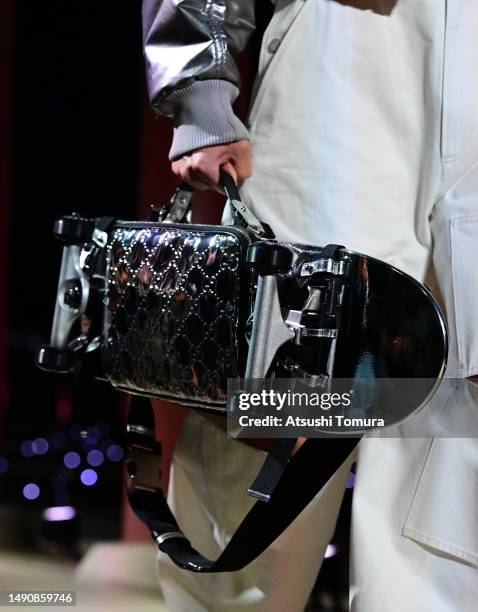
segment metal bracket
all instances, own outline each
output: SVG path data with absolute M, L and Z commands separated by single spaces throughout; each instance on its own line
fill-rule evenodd
M 277 286 L 277 278 L 272 275 L 259 275 L 253 317 L 253 325 L 249 348 L 245 377 L 247 379 L 256 379 L 265 378 L 277 351 L 284 343 L 294 338 L 294 331 L 285 324 L 282 317 Z
M 234 223 L 249 229 L 258 237 L 262 237 L 266 235 L 266 231 L 261 222 L 243 202 L 232 199 L 228 199 Z
M 51 335 L 51 346 L 58 349 L 65 349 L 67 347 L 72 326 L 81 314 L 85 312 L 88 301 L 90 289 L 90 282 L 86 275 L 82 269 L 80 261 L 81 247 L 77 245 L 68 245 L 63 248 L 62 262 L 61 266 L 53 321 Z M 65 292 L 72 287 L 78 289 L 80 301 L 78 307 L 72 307 L 65 300 Z
M 338 260 L 331 258 L 320 258 L 316 260 L 304 263 L 300 270 L 300 277 L 310 276 L 316 273 L 328 273 L 336 275 L 344 275 L 345 271 L 345 260 Z
M 299 364 L 288 358 L 280 364 L 285 371 L 289 372 L 294 378 L 300 379 L 301 383 L 314 388 L 320 387 L 321 389 L 329 388 L 331 380 L 329 374 L 312 374 L 303 369 Z
M 192 189 L 181 186 L 179 186 L 167 204 L 163 205 L 151 205 L 151 211 L 155 213 L 159 222 L 168 223 L 191 223 L 191 202 L 193 195 Z
M 303 312 L 302 310 L 289 310 L 285 321 L 286 325 L 294 331 L 296 343 L 301 343 L 297 341 L 304 337 L 331 338 L 336 338 L 339 330 L 335 328 L 308 328 L 300 323 Z

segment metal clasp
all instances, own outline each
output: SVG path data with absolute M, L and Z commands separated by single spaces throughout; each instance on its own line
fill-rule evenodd
M 319 258 L 316 260 L 304 263 L 301 268 L 300 272 L 300 276 L 304 277 L 319 273 L 327 273 L 337 275 L 344 275 L 345 271 L 345 261 L 341 260 L 337 261 L 336 259 L 328 258 Z

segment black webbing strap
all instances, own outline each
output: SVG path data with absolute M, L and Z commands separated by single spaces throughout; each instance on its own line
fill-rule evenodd
M 247 492 L 250 496 L 254 497 L 264 502 L 269 502 L 273 491 L 277 485 L 293 452 L 297 439 L 295 438 L 284 438 L 275 440 L 273 445 L 269 452 L 254 481 Z
M 140 519 L 147 525 L 160 550 L 169 555 L 173 562 L 183 569 L 198 572 L 222 572 L 239 570 L 259 556 L 293 521 L 315 496 L 347 458 L 359 442 L 357 438 L 336 439 L 332 438 L 308 439 L 288 462 L 272 494 L 268 503 L 256 502 L 233 535 L 229 543 L 216 561 L 209 560 L 196 551 L 182 532 L 168 506 L 160 487 L 156 484 L 159 465 L 159 453 L 155 447 L 153 431 L 154 417 L 150 402 L 145 398 L 133 397 L 131 404 L 128 431 L 128 438 L 130 446 L 126 462 L 130 476 L 128 480 L 128 495 L 131 506 Z
M 295 446 L 296 439 L 278 439 L 274 443 L 253 483 L 249 489 L 248 494 L 264 502 L 268 502 L 275 487 L 281 478 Z M 342 251 L 345 247 L 343 245 L 329 244 L 322 248 L 320 254 L 321 258 L 337 259 Z M 334 301 L 331 306 L 335 306 Z M 324 339 L 320 340 L 324 343 Z

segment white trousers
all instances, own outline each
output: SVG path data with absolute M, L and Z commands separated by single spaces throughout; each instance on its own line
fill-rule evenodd
M 368 2 L 324 0 L 277 0 L 275 14 L 264 38 L 259 69 L 259 81 L 249 119 L 254 173 L 241 192 L 260 218 L 272 225 L 279 238 L 312 244 L 338 243 L 387 261 L 422 281 L 432 257 L 447 311 L 450 336 L 449 374 L 463 377 L 478 374 L 478 46 L 478 2 L 474 0 L 404 0 L 376 3 L 382 10 L 361 10 Z M 367 439 L 360 444 L 352 523 L 352 610 L 360 612 L 475 612 L 478 604 L 478 446 L 476 438 L 411 438 L 412 425 L 394 432 L 404 437 Z M 179 571 L 161 556 L 159 566 L 162 587 L 171 610 L 279 610 L 299 612 L 304 606 L 334 526 L 349 466 L 345 464 L 296 521 L 258 561 L 237 574 L 199 576 Z M 198 417 L 191 414 L 175 454 L 170 498 L 184 530 L 204 554 L 217 554 L 251 503 L 245 494 L 263 455 L 229 439 Z M 457 416 L 470 436 L 476 435 L 476 409 L 466 413 L 450 414 L 450 427 Z
M 223 574 L 196 574 L 180 570 L 162 552 L 158 555 L 160 584 L 168 607 L 175 612 L 275 612 L 279 611 L 292 612 L 303 609 L 313 586 L 326 548 L 332 537 L 346 482 L 354 457 L 351 456 L 293 524 L 257 559 L 241 571 Z M 246 492 L 264 461 L 265 454 L 228 437 L 224 432 L 197 414 L 193 413 L 187 419 L 176 449 L 171 473 L 169 502 L 179 523 L 195 547 L 208 557 L 214 559 L 218 557 L 244 516 L 255 502 Z

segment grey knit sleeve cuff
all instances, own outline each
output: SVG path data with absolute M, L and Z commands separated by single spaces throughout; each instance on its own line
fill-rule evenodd
M 228 81 L 216 79 L 209 80 L 198 80 L 186 87 L 177 90 L 168 96 L 167 101 L 174 108 L 174 130 L 172 146 L 169 155 L 170 160 L 177 159 L 183 155 L 199 148 L 231 142 L 249 138 L 249 133 L 244 125 L 235 115 L 232 109 L 232 104 L 240 91 L 235 85 Z

